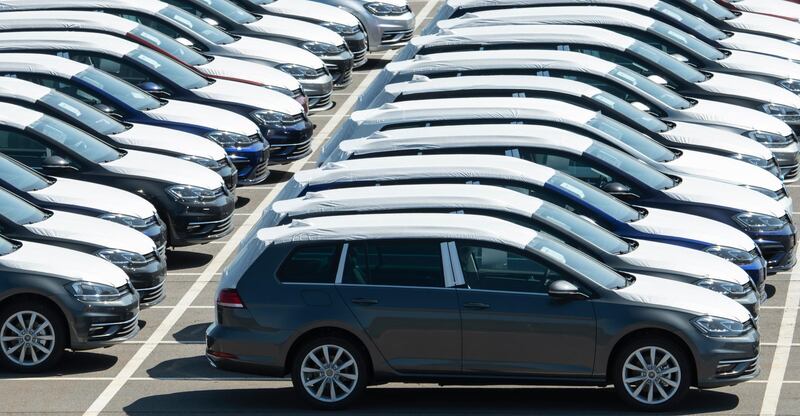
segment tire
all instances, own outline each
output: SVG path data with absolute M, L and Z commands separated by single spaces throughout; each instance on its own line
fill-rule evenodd
M 306 402 L 316 408 L 324 410 L 334 410 L 343 409 L 347 407 L 361 396 L 366 388 L 368 369 L 365 352 L 346 338 L 331 336 L 316 338 L 306 343 L 299 349 L 292 362 L 292 383 L 297 394 Z
M 617 393 L 625 403 L 640 410 L 657 412 L 669 410 L 681 402 L 688 391 L 693 379 L 693 369 L 684 347 L 666 337 L 644 337 L 633 340 L 622 347 L 614 358 L 612 379 Z
M 45 371 L 53 367 L 62 357 L 66 342 L 66 328 L 62 314 L 57 310 L 49 305 L 33 301 L 18 301 L 5 306 L 0 311 L 0 365 L 12 371 L 22 373 L 33 373 Z

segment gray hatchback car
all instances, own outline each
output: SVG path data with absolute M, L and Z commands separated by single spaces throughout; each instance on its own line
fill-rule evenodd
M 298 395 L 317 408 L 338 409 L 353 403 L 368 385 L 393 381 L 450 384 L 553 384 L 614 385 L 623 401 L 644 410 L 664 410 L 678 404 L 691 386 L 710 388 L 740 383 L 758 375 L 759 334 L 746 308 L 722 295 L 688 284 L 642 275 L 619 273 L 580 252 L 535 231 L 499 219 L 465 214 L 375 214 L 303 219 L 284 226 L 263 229 L 241 249 L 236 261 L 227 269 L 218 290 L 216 320 L 207 333 L 207 357 L 215 367 L 274 376 L 290 375 Z

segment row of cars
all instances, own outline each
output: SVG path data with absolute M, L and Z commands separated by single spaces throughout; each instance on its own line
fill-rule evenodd
M 18 372 L 39 372 L 53 367 L 65 349 L 79 350 L 114 345 L 138 334 L 140 308 L 154 306 L 165 298 L 167 248 L 209 243 L 232 233 L 237 187 L 261 183 L 269 176 L 269 166 L 288 163 L 308 156 L 314 128 L 308 113 L 331 106 L 331 90 L 349 84 L 353 67 L 365 64 L 368 50 L 380 50 L 405 41 L 415 18 L 404 1 L 364 2 L 326 2 L 245 0 L 161 1 L 149 0 L 73 1 L 5 0 L 0 3 L 0 167 L 0 323 L 0 365 Z
M 316 407 L 335 410 L 351 404 L 371 385 L 395 381 L 449 384 L 546 384 L 613 385 L 623 401 L 641 410 L 662 411 L 678 405 L 690 387 L 710 388 L 739 384 L 759 374 L 759 314 L 768 275 L 792 269 L 796 263 L 796 228 L 786 184 L 800 179 L 797 133 L 800 129 L 800 66 L 794 59 L 800 34 L 798 21 L 732 11 L 711 0 L 447 0 L 423 35 L 410 40 L 359 99 L 358 109 L 322 147 L 318 168 L 296 173 L 242 246 L 217 289 L 217 318 L 207 332 L 207 357 L 214 366 L 229 370 L 290 377 L 299 396 Z

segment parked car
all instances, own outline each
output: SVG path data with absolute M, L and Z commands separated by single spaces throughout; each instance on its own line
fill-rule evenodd
M 800 19 L 800 4 L 792 3 L 791 1 L 771 0 L 761 0 L 757 1 L 745 0 L 719 0 L 719 4 L 731 10 L 735 10 L 779 17 L 796 22 Z
M 353 55 L 353 68 L 359 67 L 367 62 L 368 43 L 366 34 L 359 22 L 353 15 L 337 7 L 318 3 L 308 0 L 231 0 L 236 4 L 254 14 L 264 14 L 272 16 L 279 16 L 309 22 L 321 26 L 334 32 L 342 37 Z
M 370 383 L 429 381 L 467 383 L 563 383 L 566 376 L 572 384 L 613 385 L 623 401 L 640 409 L 663 410 L 678 404 L 691 384 L 707 388 L 744 382 L 758 375 L 758 333 L 747 310 L 729 298 L 692 285 L 647 276 L 621 273 L 547 236 L 509 222 L 481 216 L 444 214 L 380 214 L 307 219 L 285 226 L 262 230 L 224 275 L 217 296 L 217 317 L 207 332 L 207 357 L 216 367 L 280 377 L 290 373 L 298 395 L 313 406 L 327 409 L 342 408 L 356 401 Z M 307 307 L 309 293 L 314 293 L 313 307 Z M 655 369 L 646 373 L 641 366 Z
M 166 34 L 180 43 L 215 57 L 220 56 L 245 60 L 280 70 L 296 78 L 301 84 L 309 99 L 309 107 L 324 109 L 332 106 L 332 77 L 321 60 L 306 50 L 276 42 L 243 36 L 232 36 L 185 11 L 157 0 L 110 0 L 99 3 L 88 3 L 82 0 L 8 0 L 0 4 L 0 10 L 78 10 L 97 11 L 123 17 Z
M 166 226 L 157 214 L 154 206 L 138 195 L 107 186 L 65 178 L 42 175 L 0 152 L 0 187 L 31 203 L 44 208 L 92 216 L 127 226 L 142 233 L 152 239 L 156 245 L 159 255 L 164 255 L 167 243 L 167 235 Z
M 400 45 L 412 38 L 415 27 L 415 17 L 406 0 L 387 0 L 377 1 L 351 0 L 311 0 L 318 3 L 322 3 L 337 7 L 350 13 L 356 17 L 366 32 L 370 51 L 375 52 L 392 48 Z
M 499 218 L 551 236 L 621 272 L 646 274 L 697 285 L 723 294 L 743 304 L 757 320 L 760 302 L 766 298 L 763 281 L 752 281 L 747 274 L 732 263 L 707 253 L 668 244 L 632 239 L 623 239 L 586 219 L 548 202 L 504 188 L 481 185 L 404 185 L 339 189 L 316 192 L 305 197 L 275 202 L 271 208 L 280 219 L 278 225 L 286 225 L 295 220 L 314 217 L 382 213 L 444 213 L 453 212 Z M 683 259 L 678 266 L 673 259 Z
M 331 30 L 306 22 L 295 19 L 273 16 L 255 15 L 227 0 L 162 0 L 165 2 L 196 16 L 228 33 L 239 36 L 246 36 L 279 42 L 305 49 L 323 60 L 332 77 L 335 88 L 344 88 L 352 82 L 353 55 L 349 50 L 343 38 Z
M 34 205 L 10 192 L 0 188 L 0 234 L 8 238 L 56 246 L 85 253 L 99 257 L 124 270 L 139 295 L 140 307 L 152 306 L 161 302 L 165 296 L 164 284 L 166 276 L 166 256 L 158 252 L 153 241 L 141 233 L 122 225 L 87 216 L 60 211 L 46 210 Z
M 796 114 L 800 120 L 800 101 L 788 91 L 775 87 L 769 92 L 755 87 L 756 81 L 739 78 L 735 87 L 729 88 L 733 84 L 721 83 L 714 88 L 719 92 L 715 98 L 736 99 L 736 105 L 704 99 L 685 97 L 631 70 L 589 55 L 567 51 L 529 50 L 502 51 L 456 52 L 427 55 L 418 59 L 396 62 L 387 65 L 378 77 L 384 83 L 411 81 L 416 74 L 434 78 L 473 75 L 532 75 L 572 79 L 590 84 L 625 99 L 642 110 L 655 112 L 674 119 L 715 126 L 738 133 L 764 144 L 772 150 L 786 180 L 800 179 L 800 165 L 796 135 L 786 123 L 765 113 L 780 111 L 787 122 L 793 120 Z M 364 93 L 364 99 L 369 100 L 380 92 L 382 85 L 374 85 Z M 729 76 L 721 74 L 706 82 L 711 82 Z M 751 86 L 745 91 L 735 91 L 745 85 Z M 782 99 L 784 104 L 777 105 L 776 98 Z
M 48 370 L 59 362 L 65 348 L 80 350 L 108 347 L 134 337 L 138 332 L 139 297 L 122 270 L 106 261 L 94 256 L 58 247 L 31 242 L 15 241 L 0 237 L 0 350 L 0 364 L 11 371 L 29 373 Z
M 94 67 L 60 57 L 43 54 L 0 53 L 0 76 L 8 76 L 23 79 L 55 90 L 83 101 L 118 119 L 125 121 L 170 128 L 206 137 L 224 147 L 239 173 L 239 183 L 246 184 L 261 182 L 268 174 L 269 145 L 261 135 L 258 126 L 247 118 L 226 110 L 207 105 L 157 98 L 126 82 Z
M 750 33 L 760 34 L 795 43 L 800 37 L 797 32 L 800 28 L 797 22 L 793 22 L 783 18 L 748 12 L 732 12 L 711 0 L 677 0 L 669 3 L 688 12 L 693 13 L 706 20 L 722 30 L 735 30 Z
M 126 149 L 146 151 L 175 157 L 201 165 L 214 171 L 221 176 L 229 189 L 234 189 L 237 182 L 237 172 L 235 167 L 227 158 L 224 150 L 219 145 L 199 136 L 167 128 L 122 122 L 81 101 L 46 87 L 16 78 L 0 77 L 0 101 L 32 109 L 57 118 L 88 132 L 111 145 Z
M 28 166 L 48 174 L 55 174 L 119 188 L 142 196 L 157 207 L 160 217 L 166 221 L 170 245 L 175 246 L 203 243 L 223 237 L 231 232 L 235 197 L 225 186 L 219 175 L 194 163 L 156 154 L 131 150 L 122 150 L 108 145 L 87 133 L 57 119 L 32 110 L 6 103 L 0 103 L 0 151 Z
M 449 78 L 428 78 L 421 74 L 410 81 L 387 85 L 379 95 L 364 108 L 376 108 L 388 103 L 447 98 L 475 98 L 490 97 L 547 98 L 559 100 L 602 113 L 647 135 L 665 146 L 690 149 L 737 159 L 765 169 L 777 177 L 781 176 L 780 170 L 771 151 L 763 145 L 745 137 L 717 128 L 679 121 L 670 121 L 639 109 L 623 99 L 588 84 L 569 79 L 535 76 L 490 76 L 464 76 Z
M 299 82 L 289 74 L 261 64 L 223 56 L 210 56 L 184 45 L 165 34 L 148 26 L 112 14 L 87 11 L 57 10 L 36 10 L 32 11 L 7 12 L 0 13 L 0 31 L 46 30 L 63 31 L 67 30 L 108 34 L 123 38 L 158 51 L 212 78 L 243 82 L 264 87 L 281 93 L 294 99 L 308 110 L 308 98 L 303 91 Z

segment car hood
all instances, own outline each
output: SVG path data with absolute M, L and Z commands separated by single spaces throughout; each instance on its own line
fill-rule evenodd
M 637 231 L 648 234 L 671 237 L 686 240 L 707 242 L 711 245 L 717 245 L 736 248 L 749 252 L 755 248 L 755 244 L 751 238 L 741 231 L 731 226 L 706 218 L 674 211 L 651 208 L 647 208 L 648 215 L 643 218 L 628 225 Z
M 290 91 L 294 91 L 301 88 L 300 83 L 292 76 L 284 72 L 265 65 L 234 58 L 221 56 L 217 56 L 208 63 L 202 65 L 194 66 L 197 70 L 207 75 L 214 77 L 224 77 L 244 80 L 259 83 L 263 85 L 284 88 Z
M 31 196 L 42 201 L 67 205 L 87 207 L 111 213 L 127 215 L 142 219 L 150 218 L 156 214 L 155 207 L 148 201 L 132 193 L 107 186 L 81 181 L 63 178 L 57 178 L 56 182 L 44 189 L 30 192 Z
M 56 239 L 73 240 L 103 247 L 118 249 L 134 252 L 142 255 L 153 253 L 156 247 L 152 239 L 133 229 L 123 225 L 93 217 L 65 212 L 55 211 L 52 216 L 45 220 L 37 223 L 24 225 L 26 229 L 35 234 Z
M 736 50 L 732 50 L 727 58 L 721 60 L 716 62 L 724 67 L 737 72 L 767 76 L 782 79 L 800 79 L 800 65 L 791 61 L 786 58 L 779 58 L 758 53 L 749 52 Z
M 301 65 L 317 70 L 323 69 L 324 65 L 323 61 L 315 55 L 303 49 L 293 46 L 273 41 L 245 36 L 233 43 L 222 46 L 229 52 L 239 55 L 247 55 L 251 56 L 255 59 L 265 60 L 276 64 L 288 64 L 286 63 Z
M 122 144 L 133 146 L 157 149 L 189 155 L 207 158 L 217 161 L 225 158 L 226 154 L 223 148 L 210 140 L 197 135 L 163 127 L 140 124 L 133 124 L 129 130 L 110 136 L 116 141 Z
M 176 122 L 197 125 L 216 130 L 228 131 L 250 136 L 258 133 L 258 127 L 251 121 L 247 118 L 233 112 L 217 108 L 207 105 L 186 102 L 178 100 L 170 100 L 168 103 L 156 109 L 145 111 L 148 116 L 154 119 L 170 122 Z
M 749 311 L 737 302 L 719 293 L 713 292 L 707 289 L 685 283 L 639 274 L 635 274 L 636 281 L 630 286 L 613 291 L 618 295 L 627 300 L 652 306 L 679 309 L 701 316 L 706 315 L 735 320 L 739 322 L 745 322 L 752 318 Z
M 326 43 L 338 46 L 342 45 L 344 41 L 342 37 L 331 30 L 318 25 L 300 20 L 276 16 L 263 15 L 258 21 L 244 25 L 251 31 L 268 35 L 293 38 L 299 42 L 312 41 Z
M 129 280 L 124 271 L 111 263 L 95 256 L 54 246 L 23 241 L 19 249 L 6 255 L 0 256 L 0 265 L 10 268 L 26 272 L 46 274 L 58 276 L 75 281 L 84 281 L 103 284 L 115 287 L 119 287 L 128 284 Z
M 648 269 L 645 273 L 681 274 L 685 276 L 700 279 L 713 279 L 745 285 L 749 282 L 749 277 L 745 271 L 731 262 L 711 254 L 700 251 L 674 245 L 642 240 L 636 240 L 639 244 L 635 250 L 616 257 L 636 268 L 644 268 Z
M 223 186 L 223 180 L 218 174 L 206 168 L 194 163 L 167 156 L 145 152 L 129 150 L 125 156 L 113 161 L 100 164 L 104 169 L 120 174 L 134 176 L 162 181 L 172 184 L 189 185 L 195 186 L 210 190 L 214 190 Z
M 210 85 L 192 90 L 194 94 L 200 97 L 211 100 L 227 101 L 236 104 L 241 104 L 261 109 L 275 111 L 291 115 L 298 115 L 303 114 L 303 109 L 301 105 L 291 97 L 269 89 L 240 82 L 218 79 Z
M 784 105 L 796 108 L 800 108 L 800 97 L 785 89 L 773 84 L 740 76 L 720 73 L 713 73 L 712 77 L 704 82 L 696 83 L 695 85 L 708 92 L 725 96 L 735 96 L 748 99 L 759 100 L 768 103 L 772 103 Z
M 719 149 L 739 154 L 753 156 L 768 160 L 773 157 L 772 153 L 768 148 L 754 140 L 748 138 L 728 131 L 713 127 L 678 121 L 673 121 L 674 127 L 666 132 L 661 133 L 661 135 L 673 142 L 688 145 Z
M 336 7 L 311 1 L 303 0 L 278 0 L 260 7 L 271 13 L 275 13 L 290 16 L 296 16 L 302 18 L 326 22 L 333 22 L 349 26 L 355 26 L 360 24 L 356 17 L 349 13 Z
M 778 192 L 783 186 L 781 179 L 761 168 L 746 162 L 722 156 L 691 150 L 681 149 L 682 155 L 673 161 L 662 163 L 662 165 L 679 175 L 690 175 L 695 177 L 709 179 L 735 185 L 754 186 Z
M 800 19 L 800 4 L 793 3 L 789 1 L 740 0 L 736 2 L 735 6 L 738 10 L 765 14 L 770 15 L 776 15 L 789 18 Z
M 785 41 L 761 35 L 739 32 L 733 32 L 732 36 L 728 38 L 718 41 L 723 48 L 753 52 L 799 61 L 800 59 L 800 45 L 793 44 Z
M 789 39 L 797 39 L 800 35 L 800 23 L 777 17 L 764 15 L 753 13 L 743 12 L 737 18 L 725 21 L 726 24 L 735 29 L 739 29 L 747 31 L 762 33 L 766 35 L 777 35 Z
M 675 200 L 726 207 L 738 211 L 758 213 L 780 217 L 787 215 L 783 205 L 760 193 L 742 187 L 711 180 L 686 176 L 682 178 L 682 182 L 676 186 L 663 192 Z
M 761 111 L 740 106 L 706 99 L 696 99 L 697 103 L 689 109 L 681 110 L 681 113 L 691 116 L 692 119 L 702 123 L 716 124 L 734 127 L 744 131 L 761 131 L 774 133 L 783 136 L 789 136 L 792 132 L 792 128 L 782 121 Z

